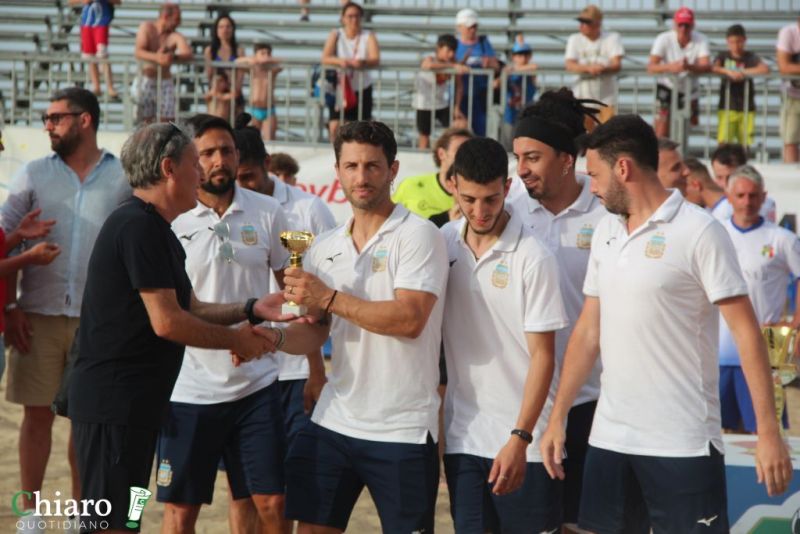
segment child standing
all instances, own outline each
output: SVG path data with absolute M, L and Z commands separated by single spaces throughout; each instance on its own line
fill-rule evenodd
M 283 70 L 280 66 L 281 60 L 272 57 L 272 45 L 265 43 L 256 43 L 254 49 L 254 56 L 237 59 L 237 63 L 241 63 L 250 66 L 250 106 L 247 111 L 253 116 L 252 125 L 261 130 L 262 137 L 266 142 L 275 139 L 277 127 L 277 122 L 274 92 L 276 76 Z
M 536 78 L 533 74 L 537 68 L 537 64 L 531 63 L 532 49 L 523 39 L 520 34 L 511 50 L 511 63 L 503 68 L 508 74 L 506 86 L 506 101 L 503 124 L 501 135 L 502 142 L 506 148 L 510 148 L 513 134 L 513 127 L 518 115 L 521 110 L 532 102 L 536 92 Z

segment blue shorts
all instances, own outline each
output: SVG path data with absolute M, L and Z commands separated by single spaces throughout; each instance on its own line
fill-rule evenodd
M 373 441 L 353 438 L 333 431 L 311 422 L 296 437 L 286 460 L 287 491 L 286 496 L 286 518 L 345 530 L 354 506 L 363 488 L 367 487 L 376 506 L 383 532 L 433 532 L 435 507 L 439 478 L 438 447 L 429 434 L 427 444 L 414 444 Z
M 511 533 L 534 532 L 549 532 L 559 528 L 562 522 L 562 481 L 550 479 L 542 463 L 528 463 L 522 488 L 503 496 L 494 495 L 487 481 L 493 463 L 492 459 L 464 454 L 445 454 L 444 463 L 450 499 L 450 509 L 456 532 L 462 533 L 505 532 Z
M 744 375 L 740 366 L 721 365 L 719 382 L 722 428 L 737 431 L 742 427 L 746 432 L 755 433 L 757 428 L 752 399 Z M 785 404 L 782 421 L 784 428 L 788 428 L 788 411 Z
M 283 462 L 285 453 L 283 421 L 280 403 L 279 387 L 277 382 L 237 401 L 208 405 L 170 402 L 166 423 L 162 427 L 158 445 L 157 500 L 163 502 L 194 504 L 211 504 L 219 460 L 223 458 L 233 499 L 243 499 L 255 494 L 284 494 Z
M 724 457 L 713 445 L 709 444 L 711 454 L 707 456 L 679 458 L 624 454 L 589 446 L 586 457 L 579 523 L 580 528 L 599 534 L 648 534 L 652 528 L 654 533 L 710 534 L 729 533 Z
M 563 462 L 565 474 L 563 497 L 563 519 L 565 523 L 576 523 L 578 519 L 578 513 L 580 504 L 585 458 L 588 447 L 588 442 L 597 401 L 590 401 L 571 408 L 568 415 L 567 422 L 565 447 L 566 453 L 566 458 Z
M 298 379 L 294 380 L 279 381 L 285 433 L 286 433 L 286 447 L 288 451 L 299 431 L 309 424 L 311 418 L 304 411 L 303 392 L 306 379 Z
M 247 112 L 251 114 L 254 118 L 260 122 L 263 122 L 271 116 L 275 116 L 276 112 L 275 105 L 270 108 L 251 107 L 253 106 L 247 108 Z

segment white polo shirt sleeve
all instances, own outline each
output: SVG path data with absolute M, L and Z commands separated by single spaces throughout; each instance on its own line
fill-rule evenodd
M 670 31 L 659 34 L 655 39 L 651 48 L 650 55 L 659 57 L 666 61 L 667 52 L 668 46 L 668 40 L 671 35 Z
M 315 235 L 319 235 L 335 227 L 336 226 L 336 222 L 330 210 L 326 205 L 319 197 L 316 197 L 312 200 L 309 215 L 312 233 Z
M 723 299 L 748 294 L 747 287 L 740 268 L 735 249 L 728 233 L 718 221 L 712 221 L 701 232 L 695 244 L 692 254 L 692 269 L 704 290 L 710 302 L 715 303 Z
M 524 301 L 525 311 L 523 327 L 526 333 L 536 333 L 554 331 L 568 326 L 568 321 L 561 294 L 557 261 L 552 254 L 548 254 L 540 260 L 528 266 L 524 273 Z M 541 249 L 545 249 L 544 244 Z
M 800 237 L 788 231 L 780 232 L 782 238 L 781 240 L 782 254 L 786 259 L 787 265 L 794 281 L 800 278 Z
M 583 292 L 585 296 L 592 297 L 599 297 L 598 272 L 598 260 L 597 255 L 601 246 L 610 239 L 609 228 L 610 230 L 609 218 L 616 216 L 608 214 L 599 221 L 593 233 L 590 253 L 587 265 L 586 273 L 583 286 Z
M 288 224 L 285 212 L 280 208 L 270 213 L 266 213 L 266 227 L 269 232 L 270 247 L 269 254 L 269 263 L 273 271 L 279 271 L 287 267 L 290 255 L 289 251 L 282 246 L 280 239 L 280 234 L 284 231 L 288 230 Z
M 440 231 L 433 224 L 411 225 L 412 234 L 406 229 L 400 251 L 399 263 L 394 281 L 394 290 L 401 289 L 420 291 L 431 293 L 437 297 L 441 297 L 446 285 L 448 273 L 447 246 Z

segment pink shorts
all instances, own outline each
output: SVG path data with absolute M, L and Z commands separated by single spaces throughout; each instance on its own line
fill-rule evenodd
M 109 26 L 81 26 L 81 50 L 84 57 L 95 57 L 104 58 L 108 56 L 107 50 L 109 39 Z

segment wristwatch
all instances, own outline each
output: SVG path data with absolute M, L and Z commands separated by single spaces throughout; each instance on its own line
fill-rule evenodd
M 246 301 L 244 311 L 246 315 L 248 322 L 253 325 L 257 325 L 264 322 L 254 314 L 254 306 L 258 299 L 256 298 L 251 298 Z
M 533 437 L 531 433 L 526 431 L 522 429 L 514 429 L 511 431 L 511 435 L 514 435 L 528 443 L 532 443 Z

